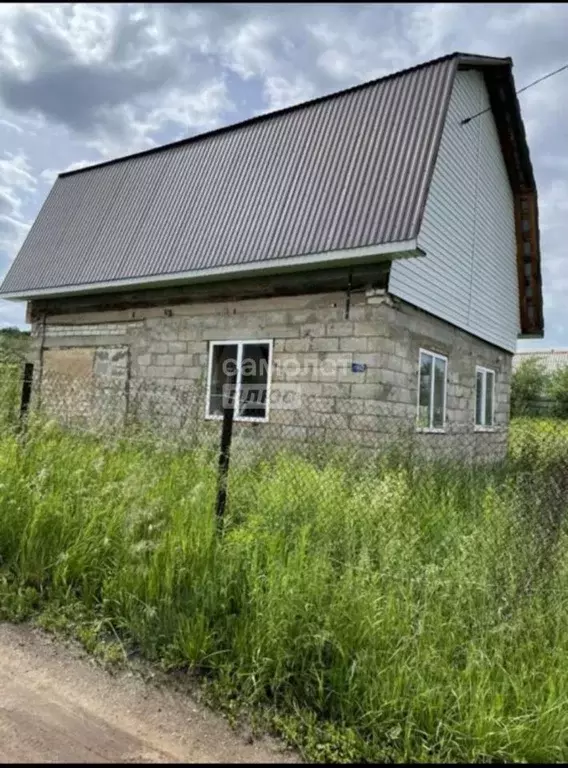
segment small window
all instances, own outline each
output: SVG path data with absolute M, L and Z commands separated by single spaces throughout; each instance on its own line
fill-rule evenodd
M 234 420 L 257 421 L 266 421 L 268 417 L 268 396 L 269 392 L 272 343 L 268 341 L 246 341 L 240 342 L 228 341 L 226 342 L 212 342 L 210 348 L 207 393 L 207 410 L 206 414 L 208 418 L 221 418 L 225 407 L 233 406 L 235 410 Z
M 419 382 L 417 427 L 421 429 L 440 430 L 444 429 L 445 423 L 447 358 L 441 355 L 421 349 L 419 361 Z
M 495 373 L 493 370 L 478 366 L 476 369 L 476 390 L 475 413 L 475 425 L 478 427 L 494 427 L 494 399 Z

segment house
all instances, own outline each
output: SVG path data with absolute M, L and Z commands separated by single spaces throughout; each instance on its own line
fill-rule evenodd
M 543 371 L 548 374 L 551 374 L 558 370 L 568 366 L 568 349 L 539 349 L 537 350 L 525 350 L 517 351 L 513 358 L 513 371 L 517 369 L 525 360 L 533 359 L 539 362 Z
M 66 402 L 93 412 L 93 398 L 112 387 L 118 394 L 118 418 L 126 418 L 133 407 L 133 393 L 169 387 L 180 391 L 204 383 L 199 419 L 220 419 L 227 390 L 238 393 L 237 428 L 261 431 L 268 424 L 293 437 L 346 438 L 371 445 L 405 429 L 433 450 L 452 449 L 464 436 L 486 452 L 503 450 L 508 420 L 511 367 L 517 339 L 543 337 L 543 324 L 537 193 L 509 59 L 455 53 L 372 82 L 158 148 L 59 175 L 1 287 L 0 297 L 27 302 L 34 340 L 35 382 L 43 407 L 62 393 L 60 374 L 94 382 L 65 393 Z M 158 396 L 161 418 L 178 418 L 175 402 Z

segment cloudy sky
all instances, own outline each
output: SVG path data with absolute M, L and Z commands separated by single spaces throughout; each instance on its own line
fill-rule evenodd
M 312 4 L 83 4 L 0 4 L 0 278 L 4 274 L 46 196 L 58 172 L 188 136 L 380 76 L 456 50 L 498 56 L 512 56 L 517 89 L 568 62 L 568 4 Z M 568 266 L 563 247 L 568 235 L 568 74 L 567 70 L 520 95 L 539 192 L 546 331 L 545 341 L 522 346 L 568 346 Z M 24 308 L 18 304 L 0 301 L 0 325 L 24 324 Z

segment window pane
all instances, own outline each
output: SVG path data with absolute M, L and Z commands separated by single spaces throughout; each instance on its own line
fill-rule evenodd
M 430 414 L 432 375 L 433 358 L 429 355 L 421 353 L 420 358 L 419 387 L 418 427 L 430 427 Z
M 488 427 L 493 425 L 493 399 L 494 377 L 494 372 L 487 372 L 486 377 L 486 392 L 485 415 L 485 423 Z
M 476 402 L 475 423 L 479 426 L 483 425 L 483 381 L 484 375 L 482 371 L 477 371 L 476 378 Z
M 269 344 L 244 344 L 241 371 L 241 379 L 240 406 L 239 415 L 256 418 L 264 418 L 266 414 L 267 384 L 268 380 Z
M 433 416 L 432 426 L 436 428 L 442 428 L 444 424 L 445 385 L 446 371 L 446 362 L 436 357 L 434 371 L 434 393 Z
M 230 406 L 235 395 L 237 367 L 237 345 L 231 344 L 229 345 L 214 345 L 211 349 L 212 361 L 210 390 L 209 411 L 210 415 L 223 413 L 223 405 Z

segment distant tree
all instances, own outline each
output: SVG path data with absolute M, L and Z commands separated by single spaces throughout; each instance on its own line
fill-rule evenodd
M 511 413 L 515 416 L 538 412 L 538 402 L 548 395 L 550 377 L 545 371 L 540 360 L 533 358 L 527 358 L 521 362 L 512 375 L 511 396 Z
M 568 418 L 568 367 L 564 367 L 556 370 L 550 377 L 548 384 L 548 394 L 552 402 L 552 410 L 555 415 L 564 418 Z
M 6 327 L 0 328 L 0 336 L 15 338 L 29 337 L 31 332 L 22 330 L 20 328 L 13 326 L 8 326 Z

